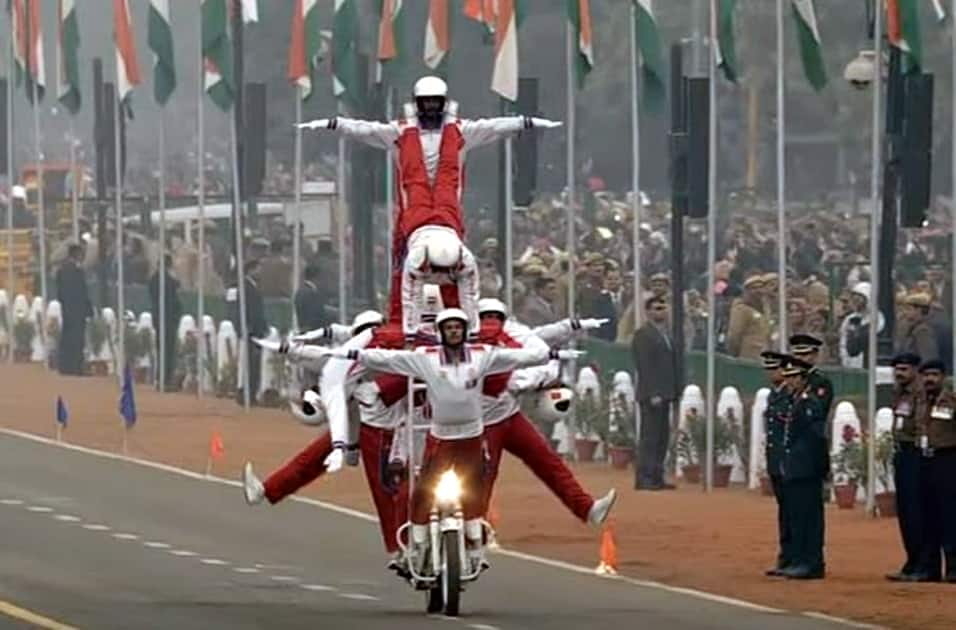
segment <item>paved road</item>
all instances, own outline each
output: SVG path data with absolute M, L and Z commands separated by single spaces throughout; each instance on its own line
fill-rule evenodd
M 31 627 L 3 613 L 10 604 L 72 627 L 103 629 L 317 628 L 410 630 L 414 628 L 469 627 L 475 630 L 667 628 L 671 629 L 804 630 L 842 627 L 818 619 L 762 612 L 614 580 L 607 580 L 505 556 L 492 557 L 493 569 L 464 595 L 462 617 L 455 621 L 423 615 L 423 598 L 383 569 L 384 557 L 375 525 L 354 517 L 291 501 L 276 507 L 246 507 L 237 488 L 0 434 L 0 628 Z

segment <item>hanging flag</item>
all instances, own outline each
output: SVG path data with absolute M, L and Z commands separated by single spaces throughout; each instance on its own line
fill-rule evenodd
M 136 50 L 131 24 L 131 16 L 127 0 L 114 0 L 114 37 L 116 57 L 117 81 L 118 96 L 125 105 L 129 105 L 128 99 L 134 86 L 138 85 L 141 81 Z
M 666 89 L 667 83 L 666 68 L 663 62 L 661 40 L 655 15 L 652 0 L 635 0 L 636 12 L 636 29 L 638 44 L 641 60 L 641 80 L 642 97 L 646 106 L 652 111 L 658 111 L 661 105 L 666 99 Z
M 498 0 L 495 27 L 495 58 L 492 79 L 491 89 L 502 97 L 512 102 L 517 101 L 518 93 L 519 62 L 518 55 L 518 28 L 523 20 L 523 9 L 521 0 Z
M 579 88 L 583 86 L 586 78 L 594 66 L 594 55 L 592 41 L 592 29 L 590 7 L 590 0 L 568 0 L 568 15 L 573 31 L 576 49 L 576 65 L 575 70 Z
M 917 0 L 887 0 L 887 31 L 890 44 L 898 48 L 903 54 L 903 72 L 906 74 L 919 72 L 922 65 L 922 46 L 919 16 L 919 8 Z
M 425 34 L 424 55 L 424 61 L 426 66 L 443 74 L 439 69 L 442 65 L 450 48 L 450 40 L 448 6 L 448 0 L 429 0 L 429 11 Z
M 129 365 L 125 365 L 121 395 L 119 403 L 119 411 L 127 428 L 131 428 L 136 423 L 137 417 L 132 374 Z
M 215 104 L 223 110 L 229 110 L 232 106 L 235 98 L 232 47 L 229 37 L 227 0 L 202 0 L 201 14 L 202 50 L 205 71 L 204 76 L 204 84 L 205 90 Z
M 380 84 L 384 81 L 393 83 L 400 79 L 403 54 L 404 50 L 403 39 L 403 0 L 379 0 L 379 21 L 378 44 L 376 72 L 376 82 Z
M 260 0 L 241 0 L 242 18 L 243 23 L 259 23 L 259 18 L 260 10 L 259 6 Z
M 68 410 L 61 396 L 58 396 L 56 406 L 56 421 L 62 428 L 66 428 L 68 424 Z
M 169 10 L 169 0 L 150 0 L 150 6 L 148 20 L 148 44 L 154 55 L 154 96 L 157 103 L 161 105 L 165 105 L 176 86 L 176 79 L 174 47 Z
M 291 31 L 288 65 L 288 80 L 302 89 L 302 100 L 308 100 L 312 94 L 315 76 L 315 70 L 323 54 L 324 49 L 319 22 L 318 0 L 295 0 Z
M 800 51 L 805 74 L 812 87 L 819 92 L 827 83 L 827 77 L 822 53 L 821 40 L 818 28 L 813 0 L 792 0 L 793 9 Z
M 718 16 L 718 45 L 715 50 L 718 68 L 721 68 L 727 80 L 736 83 L 738 76 L 738 65 L 735 46 L 734 23 L 734 15 L 736 8 L 736 0 L 719 0 Z
M 81 103 L 78 55 L 80 40 L 75 5 L 75 0 L 58 0 L 57 71 L 57 100 L 72 114 L 77 114 Z
M 465 0 L 463 7 L 463 14 L 468 18 L 476 21 L 483 25 L 486 31 L 486 36 L 494 35 L 496 23 L 497 4 L 498 0 Z M 490 39 L 485 41 L 490 43 Z
M 32 101 L 35 88 L 37 100 L 42 100 L 45 90 L 45 67 L 43 51 L 42 30 L 40 0 L 13 0 L 9 7 L 13 18 L 16 44 L 14 51 L 16 65 L 17 85 L 25 83 L 27 97 Z
M 941 0 L 932 0 L 938 23 L 942 23 L 947 19 L 947 14 Z
M 342 101 L 354 107 L 359 104 L 361 88 L 358 83 L 357 62 L 358 46 L 357 35 L 358 15 L 354 0 L 335 0 L 333 24 L 333 49 L 332 53 L 333 91 L 334 95 Z

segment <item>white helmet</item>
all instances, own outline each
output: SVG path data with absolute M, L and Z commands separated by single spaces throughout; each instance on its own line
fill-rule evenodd
M 437 315 L 435 322 L 436 328 L 440 328 L 444 322 L 452 320 L 461 320 L 467 328 L 468 322 L 468 318 L 464 311 L 458 308 L 446 308 Z
M 557 387 L 540 391 L 535 400 L 535 417 L 542 421 L 554 422 L 563 419 L 568 416 L 574 394 L 571 389 L 564 387 Z
M 325 409 L 321 402 L 321 398 L 319 394 L 312 389 L 308 389 L 303 392 L 300 401 L 289 400 L 290 412 L 306 425 L 313 426 L 320 425 L 326 421 Z
M 871 294 L 871 286 L 869 282 L 858 282 L 852 289 L 851 293 L 864 297 L 868 302 Z
M 354 337 L 356 335 L 369 326 L 380 325 L 384 323 L 384 318 L 379 312 L 368 310 L 357 314 L 352 323 L 351 333 Z
M 461 263 L 462 257 L 462 244 L 459 238 L 451 232 L 443 232 L 436 234 L 425 243 L 425 256 L 426 260 L 431 266 L 438 267 L 454 267 Z
M 506 319 L 508 314 L 506 305 L 498 299 L 494 298 L 483 298 L 478 301 L 478 311 L 479 315 L 487 313 L 494 313 L 499 314 Z
M 437 76 L 425 76 L 416 81 L 413 88 L 413 95 L 415 98 L 426 97 L 438 97 L 447 98 L 448 90 L 446 82 Z

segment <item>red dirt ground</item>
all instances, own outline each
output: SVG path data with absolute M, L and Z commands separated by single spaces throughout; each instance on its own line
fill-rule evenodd
M 816 611 L 899 628 L 956 628 L 956 585 L 898 585 L 884 581 L 883 575 L 899 568 L 902 553 L 895 519 L 868 519 L 862 510 L 827 509 L 827 580 L 803 583 L 766 579 L 762 573 L 775 556 L 775 510 L 772 500 L 741 489 L 718 490 L 707 496 L 694 486 L 658 493 L 632 491 L 632 473 L 596 464 L 575 467 L 584 485 L 597 494 L 615 486 L 621 493 L 613 514 L 621 574 L 693 588 L 786 609 Z M 139 419 L 129 436 L 129 454 L 200 472 L 205 470 L 211 433 L 219 430 L 225 446 L 225 456 L 215 464 L 215 475 L 238 478 L 243 462 L 253 460 L 261 473 L 266 473 L 303 447 L 316 433 L 281 411 L 256 409 L 247 416 L 233 401 L 178 394 L 160 394 L 140 385 L 136 390 Z M 118 386 L 114 379 L 61 377 L 34 365 L 0 366 L 0 426 L 47 436 L 55 435 L 55 399 L 61 394 L 69 407 L 70 423 L 63 438 L 75 444 L 116 452 L 122 445 L 122 425 L 117 412 Z M 494 501 L 500 514 L 499 539 L 505 547 L 585 565 L 597 565 L 598 535 L 572 518 L 529 472 L 513 459 L 505 458 Z M 371 512 L 372 508 L 360 470 L 348 469 L 308 487 L 303 494 Z

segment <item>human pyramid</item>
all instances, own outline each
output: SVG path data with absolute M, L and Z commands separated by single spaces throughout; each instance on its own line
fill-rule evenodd
M 466 546 L 471 562 L 482 562 L 483 526 L 503 449 L 522 460 L 577 518 L 598 528 L 605 522 L 617 496 L 614 489 L 598 500 L 584 490 L 558 454 L 519 409 L 518 395 L 533 391 L 540 413 L 562 418 L 569 410 L 571 391 L 561 386 L 560 361 L 578 358 L 580 351 L 557 349 L 580 332 L 602 326 L 606 319 L 568 319 L 532 329 L 513 320 L 500 300 L 478 298 L 478 272 L 474 257 L 462 242 L 464 227 L 460 202 L 466 151 L 529 128 L 557 128 L 561 123 L 535 117 L 517 116 L 462 121 L 442 79 L 428 76 L 415 83 L 413 103 L 405 104 L 402 120 L 385 123 L 336 117 L 303 123 L 304 128 L 334 130 L 375 147 L 396 151 L 396 202 L 392 256 L 394 261 L 387 322 L 379 312 L 358 313 L 351 326 L 335 325 L 293 336 L 271 348 L 319 378 L 306 386 L 292 412 L 306 423 L 329 425 L 311 444 L 261 482 L 247 462 L 242 479 L 248 503 L 277 503 L 323 475 L 362 461 L 392 569 L 408 578 L 400 547 L 407 546 L 417 567 L 425 563 L 431 493 L 443 471 L 453 468 L 461 480 Z M 408 452 L 409 438 L 401 432 L 416 423 L 429 426 L 410 503 L 408 477 L 415 474 L 415 454 Z M 400 544 L 398 530 L 410 519 L 411 544 Z M 349 403 L 358 409 L 358 421 L 350 423 Z M 410 379 L 425 386 L 409 391 Z

